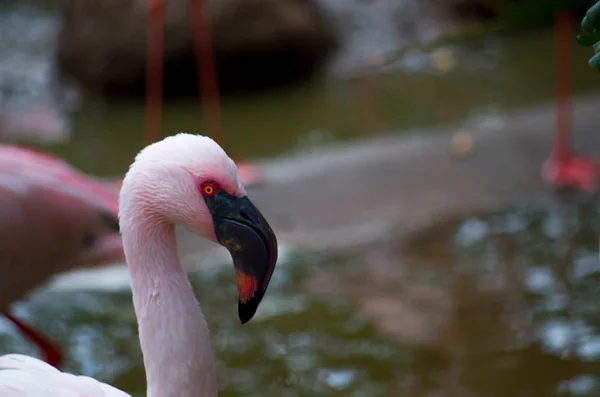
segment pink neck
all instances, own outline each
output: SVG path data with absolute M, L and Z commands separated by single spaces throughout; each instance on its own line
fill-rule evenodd
M 139 335 L 148 385 L 148 397 L 217 397 L 216 373 L 208 328 L 187 276 L 183 269 L 177 253 L 174 225 L 149 217 L 135 216 L 122 218 L 121 224 L 125 255 L 130 271 L 134 306 L 139 326 Z

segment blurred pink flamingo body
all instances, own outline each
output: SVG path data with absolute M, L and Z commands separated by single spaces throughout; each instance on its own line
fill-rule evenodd
M 0 145 L 0 246 L 0 311 L 44 351 L 47 361 L 53 365 L 58 365 L 62 357 L 60 349 L 39 332 L 23 323 L 9 313 L 9 305 L 51 278 L 55 274 L 82 265 L 94 266 L 123 261 L 124 257 L 118 226 L 118 196 L 116 188 L 109 188 L 105 183 L 80 173 L 58 157 L 42 151 L 13 145 Z
M 268 286 L 277 258 L 277 241 L 266 220 L 248 198 L 234 163 L 211 138 L 189 134 L 178 134 L 148 146 L 138 155 L 123 181 L 119 204 L 119 216 L 124 249 L 131 277 L 134 307 L 139 325 L 139 335 L 147 379 L 147 395 L 151 397 L 217 397 L 217 379 L 207 324 L 178 257 L 174 226 L 179 224 L 196 234 L 226 247 L 232 255 L 239 295 L 238 314 L 243 324 L 252 318 Z M 93 379 L 64 373 L 39 360 L 21 355 L 12 354 L 0 357 L 0 393 L 1 397 L 24 396 L 48 397 L 61 395 L 123 397 L 127 394 Z

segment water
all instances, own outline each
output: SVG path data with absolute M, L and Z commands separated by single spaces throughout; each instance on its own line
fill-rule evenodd
M 598 237 L 600 230 L 600 196 L 562 204 L 550 199 L 492 214 L 475 215 L 469 218 L 444 222 L 414 237 L 409 244 L 414 277 L 436 273 L 436 279 L 433 283 L 448 292 L 454 309 L 440 338 L 448 344 L 442 348 L 448 360 L 446 371 L 452 373 L 456 384 L 462 395 L 485 396 L 552 396 L 563 395 L 596 396 L 599 389 L 598 366 L 600 358 L 600 312 L 597 304 L 599 292 L 600 266 L 598 260 Z
M 563 205 L 551 199 L 511 208 L 501 212 L 443 221 L 391 249 L 394 269 L 385 275 L 386 285 L 381 287 L 360 255 L 325 256 L 294 252 L 280 263 L 256 318 L 242 327 L 238 322 L 235 304 L 237 294 L 230 266 L 210 267 L 191 274 L 192 282 L 212 330 L 222 396 L 408 396 L 419 395 L 500 397 L 505 395 L 520 396 L 598 395 L 600 354 L 600 323 L 599 290 L 598 237 L 600 230 L 600 195 Z M 69 361 L 64 369 L 93 376 L 142 397 L 146 391 L 130 293 L 71 292 L 46 292 L 18 305 L 18 313 L 66 347 Z M 437 322 L 435 328 L 419 320 L 412 333 L 431 335 L 418 341 L 402 331 L 416 317 L 409 311 L 393 317 L 398 326 L 385 329 L 385 313 L 364 315 L 364 302 L 376 296 L 392 299 L 392 307 L 415 304 L 417 316 Z M 345 288 L 339 292 L 333 284 L 326 295 L 309 288 L 311 276 L 324 271 L 332 272 Z M 12 350 L 35 354 L 35 350 L 14 332 L 8 331 L 0 336 L 0 344 Z M 416 299 L 410 291 L 427 291 L 429 298 Z M 395 271 L 402 271 L 403 277 L 394 277 Z
M 313 269 L 323 266 L 343 266 L 343 262 L 310 255 L 297 254 L 279 265 L 257 317 L 242 327 L 237 318 L 236 299 L 237 295 L 232 268 L 218 267 L 192 275 L 193 284 L 213 333 L 222 396 L 305 396 L 317 394 L 327 396 L 360 396 L 372 391 L 379 395 L 388 395 L 393 389 L 392 380 L 398 365 L 405 365 L 403 357 L 394 355 L 395 347 L 387 341 L 378 339 L 373 329 L 361 318 L 352 312 L 352 306 L 342 299 L 325 300 L 313 297 L 302 288 L 302 282 Z M 138 396 L 145 395 L 144 373 L 136 333 L 136 323 L 129 293 L 113 294 L 78 292 L 53 292 L 36 296 L 28 304 L 19 306 L 19 314 L 44 329 L 67 349 L 69 361 L 65 369 L 105 380 Z M 0 336 L 0 345 L 35 355 L 33 348 L 25 344 L 18 334 L 8 333 Z

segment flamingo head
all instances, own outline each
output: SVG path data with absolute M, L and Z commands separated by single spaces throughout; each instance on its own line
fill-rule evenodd
M 139 153 L 124 180 L 120 199 L 132 192 L 140 202 L 145 215 L 183 226 L 193 233 L 217 243 L 227 248 L 233 259 L 239 296 L 238 313 L 241 323 L 245 323 L 253 317 L 266 291 L 277 261 L 277 240 L 268 222 L 248 197 L 238 174 L 236 165 L 216 142 L 204 136 L 181 133 L 148 146 Z

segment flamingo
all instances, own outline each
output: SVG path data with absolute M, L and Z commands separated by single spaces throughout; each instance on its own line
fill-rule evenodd
M 117 185 L 112 186 L 81 173 L 59 158 L 43 151 L 3 143 L 0 147 L 0 272 L 0 310 L 4 316 L 15 324 L 19 330 L 40 347 L 48 363 L 58 366 L 64 357 L 60 348 L 39 331 L 22 322 L 11 313 L 9 307 L 12 302 L 23 298 L 25 294 L 47 281 L 55 274 L 82 265 L 97 266 L 125 261 L 118 225 L 118 202 Z
M 207 324 L 179 258 L 174 228 L 178 223 L 197 235 L 225 246 L 233 257 L 238 293 L 238 315 L 242 325 L 253 317 L 267 288 L 277 260 L 277 242 L 274 234 L 264 217 L 248 198 L 234 163 L 217 143 L 208 137 L 180 133 L 147 146 L 138 154 L 123 181 L 119 201 L 119 219 L 125 255 L 131 278 L 134 309 L 138 321 L 140 341 L 146 373 L 148 397 L 214 397 L 218 395 L 215 365 Z M 18 354 L 0 356 L 0 396 L 5 397 L 97 396 L 110 397 L 124 397 L 130 395 L 92 378 L 64 373 L 38 359 Z

